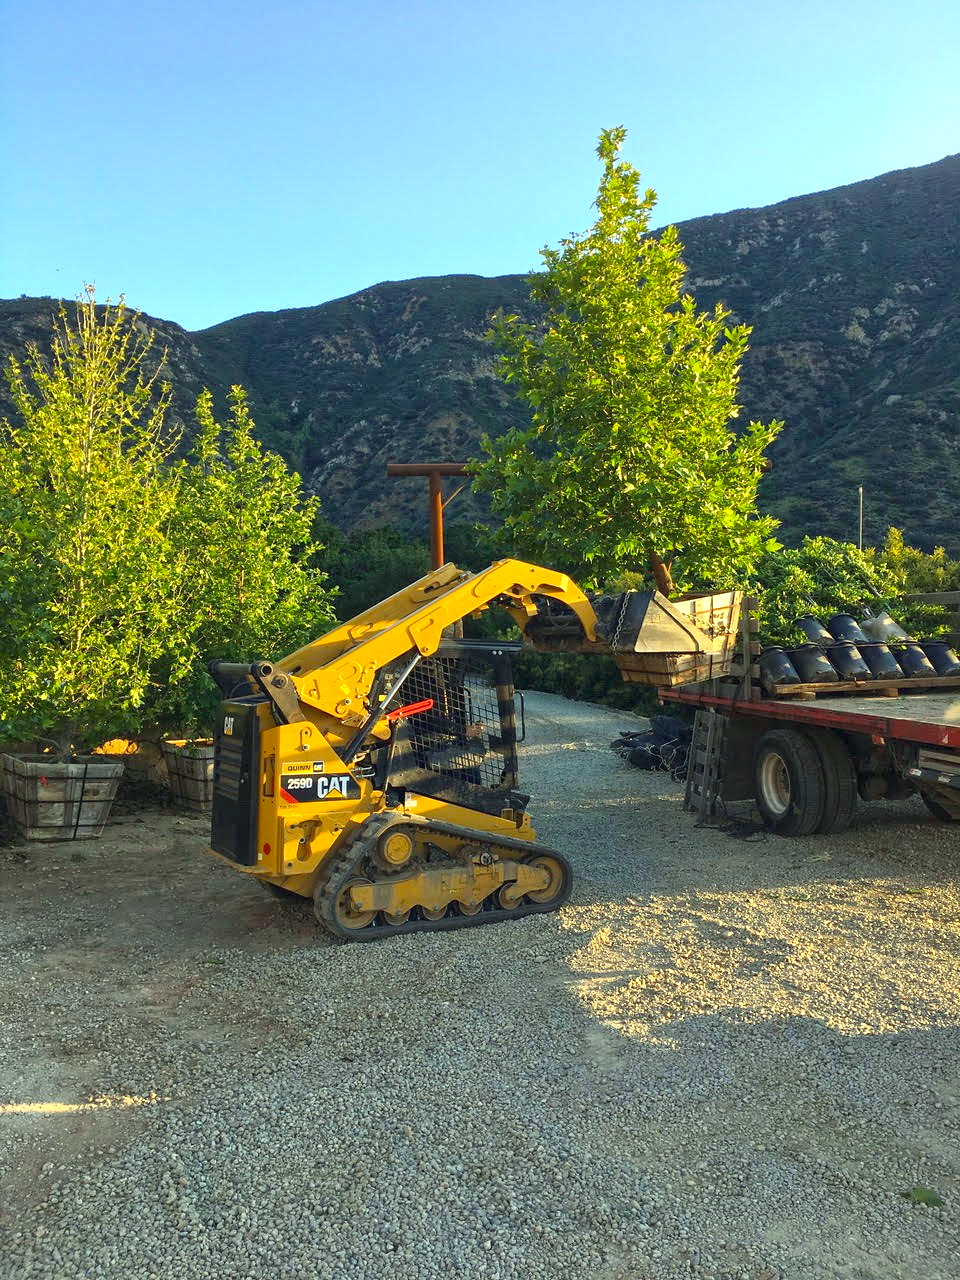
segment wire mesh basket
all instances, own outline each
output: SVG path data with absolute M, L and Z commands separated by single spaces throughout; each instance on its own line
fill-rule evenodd
M 396 699 L 397 705 L 410 706 L 422 705 L 422 709 L 399 721 L 391 783 L 492 813 L 515 805 L 517 778 L 516 753 L 517 736 L 515 694 L 509 669 L 479 655 L 466 653 L 449 656 L 437 656 L 420 661 L 405 681 Z

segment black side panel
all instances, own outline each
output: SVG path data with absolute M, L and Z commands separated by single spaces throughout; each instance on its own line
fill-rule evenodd
M 252 698 L 224 701 L 220 706 L 214 734 L 214 768 L 211 845 L 215 851 L 242 865 L 254 865 L 257 860 L 257 806 L 259 775 L 259 721 L 256 707 L 264 700 Z
M 727 716 L 720 780 L 720 795 L 723 800 L 739 801 L 755 798 L 754 769 L 754 757 L 757 744 L 762 735 L 777 721 L 746 715 Z

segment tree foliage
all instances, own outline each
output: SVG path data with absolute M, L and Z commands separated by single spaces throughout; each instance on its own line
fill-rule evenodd
M 234 385 L 229 394 L 229 418 L 224 425 L 216 420 L 211 392 L 203 391 L 196 402 L 197 434 L 182 471 L 177 539 L 189 563 L 188 582 L 183 603 L 187 637 L 184 651 L 176 655 L 168 677 L 159 682 L 152 712 L 160 722 L 183 729 L 209 727 L 220 695 L 205 671 L 209 659 L 228 658 L 238 661 L 282 657 L 329 628 L 334 620 L 333 595 L 318 561 L 322 548 L 313 533 L 319 512 L 319 500 L 304 495 L 300 480 L 277 454 L 264 449 L 254 436 L 255 427 L 243 388 Z
M 322 517 L 315 526 L 314 534 L 325 546 L 319 561 L 331 579 L 340 586 L 334 607 L 340 620 L 347 620 L 412 583 L 429 571 L 430 555 L 428 542 L 388 526 L 365 530 L 343 531 Z
M 949 559 L 942 545 L 935 547 L 932 553 L 926 553 L 905 543 L 901 529 L 891 527 L 888 531 L 884 546 L 879 555 L 880 560 L 894 576 L 903 591 L 909 593 L 932 593 L 960 590 L 960 562 Z
M 122 729 L 140 715 L 156 663 L 177 646 L 181 620 L 175 608 L 185 566 L 171 536 L 179 495 L 179 473 L 167 464 L 177 438 L 164 427 L 170 389 L 158 383 L 158 365 L 151 358 L 152 338 L 128 317 L 122 301 L 98 312 L 90 289 L 72 319 L 61 309 L 48 362 L 34 345 L 23 364 L 11 358 L 6 372 L 19 422 L 0 423 L 0 518 L 6 533 L 0 549 L 0 704 L 5 738 L 52 738 L 64 753 L 72 741 L 84 743 Z
M 428 540 L 390 526 L 344 531 L 322 517 L 315 524 L 314 535 L 324 546 L 319 562 L 332 581 L 338 584 L 336 611 L 340 620 L 346 620 L 404 588 L 430 571 L 430 548 Z M 478 571 L 512 552 L 494 530 L 477 523 L 458 522 L 446 525 L 444 538 L 445 560 L 467 570 Z M 482 623 L 487 615 L 481 615 L 481 620 L 468 620 L 472 635 L 495 634 Z
M 647 233 L 656 193 L 640 193 L 639 173 L 619 157 L 626 130 L 617 128 L 602 132 L 597 151 L 603 167 L 594 226 L 542 251 L 545 270 L 530 277 L 531 296 L 546 309 L 542 326 L 523 323 L 516 315 L 499 316 L 494 329 L 502 374 L 532 411 L 532 425 L 483 442 L 484 458 L 473 463 L 478 487 L 491 493 L 494 508 L 519 541 L 551 563 L 571 568 L 587 566 L 586 576 L 598 582 L 626 569 L 651 574 L 661 589 L 705 583 L 730 584 L 743 575 L 770 542 L 775 520 L 756 515 L 755 498 L 767 447 L 783 425 L 750 423 L 740 436 L 733 429 L 740 364 L 750 330 L 744 325 L 727 327 L 728 311 L 699 312 L 683 285 L 686 272 L 676 231 L 670 226 L 656 236 Z
M 62 310 L 48 357 L 32 346 L 23 364 L 11 359 L 7 373 L 18 421 L 0 423 L 0 516 L 6 535 L 0 547 L 0 731 L 4 739 L 48 738 L 63 755 L 115 736 L 134 737 L 147 726 L 182 730 L 209 725 L 219 694 L 205 671 L 210 657 L 282 657 L 332 622 L 331 594 L 315 561 L 320 549 L 311 535 L 318 503 L 302 496 L 299 478 L 256 442 L 243 389 L 233 387 L 227 426 L 215 422 L 211 396 L 203 392 L 197 404 L 198 433 L 188 459 L 174 457 L 180 437 L 165 426 L 171 389 L 160 382 L 150 334 L 122 304 L 97 308 L 90 289 L 72 319 Z
M 872 547 L 861 551 L 854 545 L 826 537 L 806 538 L 799 548 L 781 548 L 762 556 L 746 586 L 749 592 L 759 598 L 762 642 L 790 647 L 804 642 L 805 638 L 796 625 L 796 619 L 811 612 L 825 622 L 835 613 L 851 613 L 859 617 L 866 611 L 888 610 L 908 631 L 920 637 L 936 635 L 944 630 L 945 612 L 941 607 L 918 604 L 903 604 L 899 598 L 905 592 L 933 589 L 909 582 L 897 562 L 933 559 L 907 547 L 895 536 L 887 542 L 897 550 L 892 562 L 887 552 L 878 553 Z

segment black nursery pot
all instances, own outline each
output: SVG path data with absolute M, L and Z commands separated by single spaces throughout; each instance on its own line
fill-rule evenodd
M 762 651 L 759 660 L 761 682 L 768 690 L 777 685 L 793 685 L 801 682 L 799 674 L 782 648 L 775 646 L 769 646 Z
M 837 672 L 819 645 L 809 643 L 788 651 L 788 656 L 803 683 L 836 683 L 839 678 Z
M 849 641 L 839 641 L 826 649 L 826 654 L 842 681 L 863 681 L 873 679 L 872 674 L 858 647 Z
M 869 643 L 869 638 L 863 631 L 858 623 L 850 614 L 837 614 L 828 621 L 827 626 L 830 635 L 838 640 L 846 640 L 856 645 Z
M 828 645 L 834 643 L 834 637 L 817 617 L 808 614 L 798 618 L 796 624 L 812 643 Z
M 858 646 L 861 655 L 870 670 L 874 679 L 898 679 L 902 677 L 903 673 L 894 655 L 886 644 L 880 643 L 872 643 Z
M 919 644 L 913 643 L 895 647 L 893 651 L 904 675 L 908 678 L 936 677 L 937 672 Z
M 955 651 L 944 640 L 928 640 L 920 642 L 920 647 L 935 669 L 939 676 L 960 676 L 960 659 Z

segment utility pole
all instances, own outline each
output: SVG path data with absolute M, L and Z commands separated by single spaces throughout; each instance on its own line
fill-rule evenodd
M 444 562 L 443 511 L 464 488 L 466 481 L 460 485 L 444 500 L 442 486 L 444 477 L 464 477 L 468 475 L 464 463 L 434 462 L 430 463 L 387 463 L 386 474 L 391 477 L 427 476 L 429 483 L 429 518 L 431 561 L 431 569 L 440 568 Z

